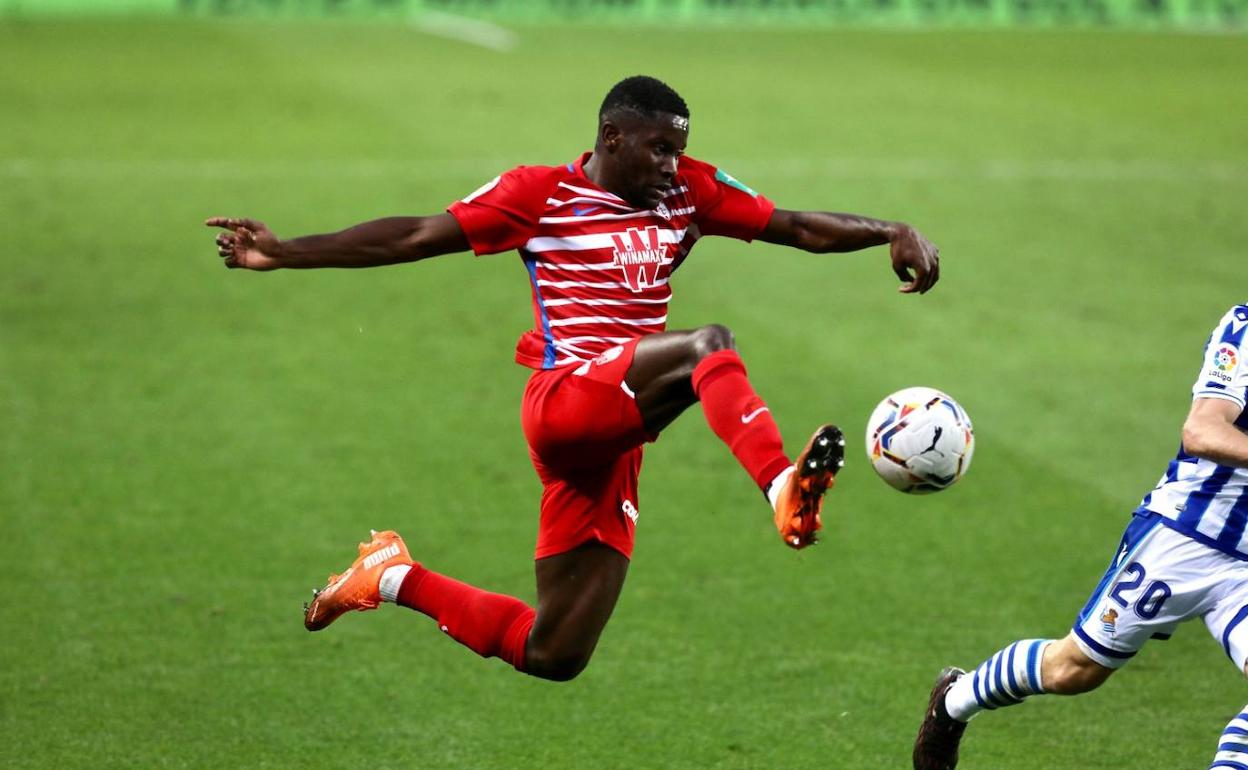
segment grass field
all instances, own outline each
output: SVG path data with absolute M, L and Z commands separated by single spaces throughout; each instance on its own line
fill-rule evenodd
M 0 561 L 0 766 L 17 768 L 179 767 L 666 768 L 904 768 L 932 677 L 945 663 L 974 664 L 1013 639 L 1062 635 L 1104 568 L 1130 511 L 1172 455 L 1205 335 L 1228 306 L 1243 299 L 1248 183 L 1248 38 L 1120 34 L 559 28 L 521 30 L 517 49 L 499 53 L 402 29 L 365 25 L 0 21 Z M 202 219 L 215 214 L 258 216 L 284 236 L 336 228 L 384 214 L 434 212 L 510 165 L 567 161 L 591 143 L 596 105 L 612 81 L 640 70 L 669 79 L 693 109 L 691 154 L 715 162 L 786 207 L 847 210 L 912 221 L 943 247 L 943 282 L 927 297 L 900 297 L 883 251 L 824 258 L 719 240 L 702 243 L 674 282 L 671 328 L 727 323 L 794 449 L 820 420 L 837 419 L 853 438 L 851 461 L 834 495 L 825 546 L 795 554 L 780 544 L 757 492 L 694 409 L 647 452 L 637 550 L 626 590 L 587 673 L 568 685 L 531 680 L 455 645 L 422 616 L 388 607 L 312 636 L 301 628 L 300 604 L 371 528 L 397 528 L 428 567 L 530 600 L 538 488 L 517 419 L 525 371 L 510 362 L 514 339 L 531 321 L 526 277 L 515 256 L 457 257 L 378 271 L 245 274 L 222 271 Z M 975 721 L 964 744 L 964 768 L 1197 768 L 1209 763 L 1219 731 L 1248 697 L 1248 687 L 1197 622 L 1147 649 L 1103 690 L 1074 700 L 1045 699 Z M 869 470 L 858 443 L 867 414 L 884 393 L 916 383 L 951 391 L 976 419 L 975 467 L 959 486 L 935 497 L 909 498 L 884 487 Z

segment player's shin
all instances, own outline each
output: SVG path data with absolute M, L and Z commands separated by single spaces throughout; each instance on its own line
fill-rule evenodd
M 418 564 L 390 567 L 382 577 L 380 591 L 382 599 L 422 612 L 435 620 L 442 631 L 483 657 L 498 657 L 524 672 L 526 643 L 535 618 L 535 610 L 515 597 L 485 591 L 426 569 Z
M 740 463 L 761 489 L 766 490 L 768 484 L 791 464 L 784 453 L 781 435 L 768 407 L 756 393 L 750 383 L 742 360 L 734 350 L 719 350 L 703 358 L 694 369 L 692 376 L 693 389 L 700 401 L 708 423 L 713 432 L 727 444 Z
M 999 651 L 972 671 L 961 677 L 950 689 L 946 698 L 946 707 L 951 717 L 964 722 L 983 710 L 991 710 L 1020 703 L 1026 696 L 1044 693 L 1041 678 L 1041 666 L 1044 650 L 1053 640 L 1022 640 L 1014 643 Z
M 1222 769 L 1240 769 L 1248 767 L 1248 706 L 1245 706 L 1238 715 L 1230 721 L 1220 737 L 1216 754 L 1209 770 Z

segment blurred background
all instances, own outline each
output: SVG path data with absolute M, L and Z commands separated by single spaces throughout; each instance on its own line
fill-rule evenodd
M 0 767 L 905 768 L 929 688 L 942 665 L 972 665 L 1014 639 L 1063 636 L 1109 560 L 1128 516 L 1174 453 L 1205 340 L 1220 315 L 1246 297 L 1243 274 L 1248 182 L 1248 5 L 1242 0 L 445 1 L 369 0 L 0 0 L 0 564 Z M 824 544 L 797 554 L 781 546 L 758 492 L 693 409 L 646 452 L 637 547 L 627 587 L 587 672 L 567 685 L 531 680 L 455 645 L 422 616 L 389 607 L 307 634 L 300 604 L 373 528 L 396 528 L 428 567 L 532 602 L 538 493 L 517 418 L 526 371 L 511 362 L 514 340 L 532 321 L 526 273 L 515 255 L 457 256 L 377 270 L 247 274 L 222 270 L 205 217 L 255 216 L 284 236 L 329 231 L 381 215 L 434 213 L 512 165 L 565 163 L 593 145 L 597 106 L 613 82 L 637 72 L 664 78 L 692 108 L 690 150 L 786 207 L 849 211 L 911 222 L 942 247 L 942 281 L 928 296 L 900 296 L 884 250 L 822 257 L 717 239 L 702 242 L 675 278 L 669 328 L 726 323 L 794 451 L 821 421 L 837 420 L 852 438 L 849 464 L 828 504 Z M 1045 699 L 976 720 L 964 745 L 964 768 L 1197 768 L 1210 762 L 1220 730 L 1248 697 L 1242 678 L 1198 621 L 1146 649 L 1102 690 L 1076 699 Z M 888 392 L 917 383 L 949 391 L 974 418 L 979 446 L 968 476 L 948 492 L 914 499 L 889 489 L 870 472 L 860 441 L 871 408 Z

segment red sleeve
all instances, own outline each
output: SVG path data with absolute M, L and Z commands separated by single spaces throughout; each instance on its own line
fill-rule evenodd
M 702 234 L 726 236 L 750 242 L 765 229 L 775 209 L 774 203 L 712 165 L 686 157 L 682 159 L 682 165 L 696 208 L 693 218 Z
M 522 166 L 504 173 L 461 200 L 451 204 L 447 209 L 460 224 L 474 252 L 478 256 L 503 252 L 518 248 L 532 237 L 545 204 L 547 188 L 543 178 L 549 174 L 550 168 Z

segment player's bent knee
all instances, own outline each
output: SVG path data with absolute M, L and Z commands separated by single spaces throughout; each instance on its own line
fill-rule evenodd
M 589 664 L 589 659 L 594 653 L 594 644 L 584 644 L 582 640 L 564 639 L 551 639 L 540 641 L 536 645 L 530 637 L 528 648 L 524 652 L 524 673 L 555 681 L 568 681 L 576 678 Z
M 552 681 L 569 681 L 577 677 L 587 666 L 591 657 L 591 653 L 582 653 L 550 652 L 531 649 L 527 652 L 524 669 L 527 674 Z
M 734 336 L 730 329 L 720 324 L 711 324 L 699 328 L 692 334 L 692 350 L 695 360 L 700 360 L 717 351 L 735 349 L 735 341 Z

